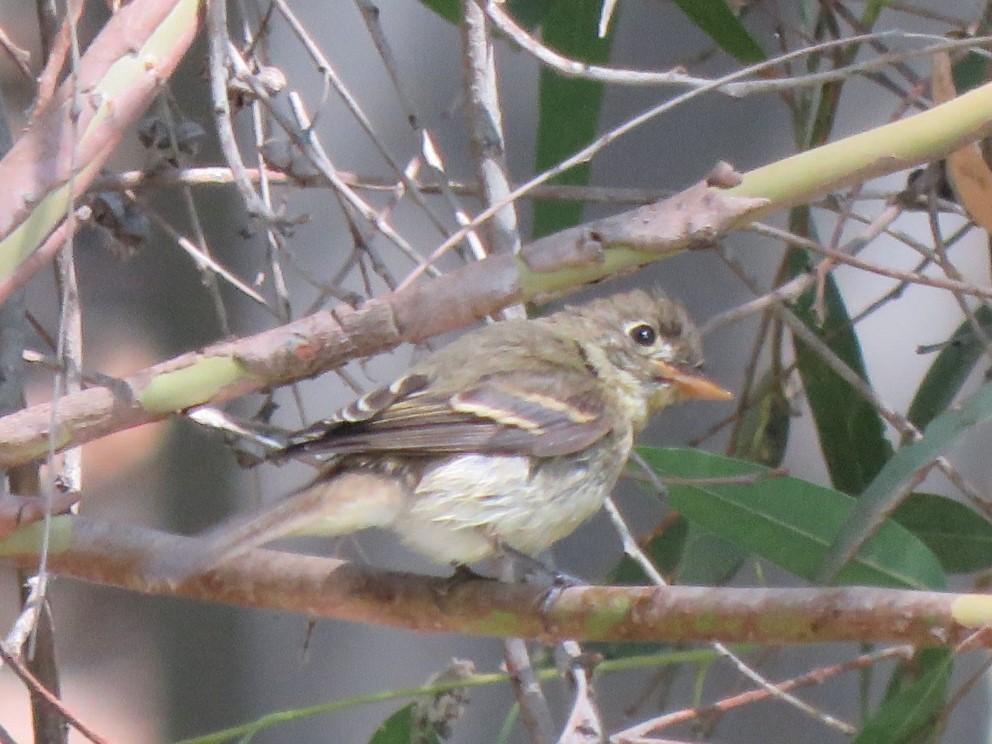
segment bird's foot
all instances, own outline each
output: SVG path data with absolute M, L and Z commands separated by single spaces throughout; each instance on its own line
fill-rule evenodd
M 514 559 L 523 570 L 521 578 L 526 583 L 549 584 L 552 589 L 562 589 L 574 586 L 584 586 L 588 583 L 577 577 L 559 570 L 550 563 L 505 545 L 501 545 L 501 551 L 505 554 Z
M 587 582 L 567 574 L 556 572 L 550 585 L 544 593 L 539 606 L 539 611 L 543 622 L 547 627 L 551 609 L 564 590 L 575 587 L 588 586 Z

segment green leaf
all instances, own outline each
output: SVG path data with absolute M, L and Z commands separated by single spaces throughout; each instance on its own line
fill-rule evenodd
M 870 30 L 874 24 L 883 9 L 889 0 L 868 0 L 860 20 L 862 25 L 866 30 Z
M 744 64 L 751 64 L 763 61 L 767 58 L 761 47 L 747 31 L 736 14 L 731 10 L 724 0 L 675 0 L 675 3 L 692 22 L 712 39 L 718 47 Z
M 644 549 L 645 554 L 658 571 L 667 576 L 677 573 L 677 583 L 698 586 L 715 586 L 724 584 L 734 576 L 747 556 L 738 546 L 689 522 L 683 517 L 679 517 L 674 523 L 666 528 L 662 534 L 650 540 Z M 637 585 L 649 583 L 646 576 L 637 563 L 628 557 L 624 557 L 609 577 L 610 584 Z
M 536 146 L 535 169 L 540 172 L 562 161 L 590 143 L 596 135 L 603 93 L 603 84 L 594 81 L 564 77 L 542 65 L 539 84 L 539 121 Z M 568 57 L 596 64 L 608 62 L 611 39 L 597 37 L 601 0 L 553 0 L 548 6 L 543 25 L 543 42 Z M 579 202 L 555 201 L 537 201 L 534 206 L 533 237 L 538 238 L 577 224 L 581 221 L 583 204 Z M 550 182 L 558 184 L 583 185 L 589 182 L 589 164 L 573 167 Z
M 541 24 L 547 12 L 548 5 L 554 0 L 509 0 L 506 4 L 507 10 L 517 23 L 523 27 L 532 30 Z M 450 23 L 457 25 L 461 23 L 463 17 L 462 10 L 462 3 L 458 0 L 421 0 L 422 4 Z
M 506 4 L 508 12 L 513 16 L 517 23 L 523 27 L 533 30 L 544 22 L 548 14 L 549 7 L 556 0 L 508 0 Z
M 939 718 L 946 701 L 953 658 L 949 651 L 942 649 L 927 649 L 918 654 L 916 661 L 919 674 L 913 681 L 900 685 L 894 693 L 889 696 L 850 744 L 914 744 L 932 740 L 935 728 L 941 725 Z
M 969 51 L 964 57 L 953 65 L 952 71 L 955 87 L 959 95 L 978 87 L 987 81 L 987 59 L 982 55 Z
M 992 525 L 979 514 L 961 503 L 946 497 L 929 493 L 915 493 L 898 506 L 891 516 L 893 520 L 917 536 L 939 559 L 945 571 L 952 573 L 963 573 L 983 570 L 992 566 Z
M 834 490 L 792 477 L 769 477 L 743 483 L 717 483 L 669 486 L 669 503 L 690 521 L 807 580 L 813 580 L 828 546 L 855 502 L 852 498 Z M 875 537 L 841 573 L 840 582 L 851 584 L 901 586 L 922 589 L 944 588 L 945 580 L 938 560 L 921 541 L 896 523 L 885 522 Z M 697 478 L 724 478 L 766 474 L 769 470 L 759 465 L 694 450 L 641 448 L 640 453 L 662 477 Z
M 421 729 L 414 732 L 416 703 L 411 703 L 397 711 L 381 724 L 369 741 L 369 744 L 411 744 L 415 732 L 418 737 L 417 741 L 427 744 L 441 744 L 436 732 Z
M 725 584 L 736 574 L 747 557 L 747 552 L 731 541 L 710 532 L 697 524 L 690 524 L 678 576 L 678 583 L 683 585 L 702 586 L 717 586 Z
M 734 576 L 747 556 L 738 546 L 687 521 L 684 517 L 680 518 L 645 546 L 644 552 L 654 566 L 664 575 L 671 575 L 677 572 L 677 583 L 699 586 L 715 586 L 724 584 Z M 640 585 L 648 583 L 647 577 L 635 561 L 625 556 L 610 576 L 610 583 L 629 585 Z
M 502 726 L 495 740 L 494 744 L 509 744 L 513 730 L 520 715 L 520 709 L 519 702 L 515 702 L 511 707 L 504 719 Z
M 784 457 L 791 425 L 792 409 L 783 389 L 784 381 L 781 375 L 769 370 L 763 377 L 750 397 L 753 403 L 747 407 L 740 426 L 734 439 L 734 456 L 772 467 L 779 467 Z
M 842 567 L 847 555 L 870 540 L 876 526 L 895 509 L 907 481 L 933 461 L 962 434 L 978 424 L 992 419 L 992 383 L 986 383 L 958 406 L 937 416 L 925 430 L 923 438 L 900 449 L 889 461 L 858 500 L 828 551 L 821 577 L 829 579 Z
M 930 367 L 920 384 L 909 409 L 907 418 L 919 428 L 924 428 L 939 414 L 948 408 L 973 370 L 983 353 L 984 345 L 978 338 L 970 322 L 966 319 L 953 333 Z M 992 328 L 992 310 L 982 305 L 975 314 L 975 318 L 982 328 Z
M 667 527 L 664 532 L 650 541 L 644 551 L 651 562 L 662 574 L 670 574 L 674 572 L 681 558 L 685 544 L 689 526 L 685 519 L 678 519 L 675 523 Z M 611 574 L 609 580 L 611 584 L 634 585 L 646 584 L 647 577 L 635 561 L 625 556 Z
M 869 541 L 877 525 L 898 506 L 906 482 L 931 463 L 962 434 L 977 425 L 992 419 L 992 383 L 985 383 L 960 405 L 937 416 L 923 432 L 923 438 L 904 447 L 897 452 L 863 493 L 842 527 L 828 553 L 821 577 L 828 580 L 840 569 L 849 554 Z
M 422 4 L 452 24 L 459 24 L 462 19 L 461 0 L 421 0 Z
M 815 422 L 822 451 L 834 486 L 845 493 L 856 494 L 864 490 L 891 456 L 892 448 L 884 434 L 884 426 L 876 411 L 814 351 L 798 338 L 794 337 L 799 370 Z M 824 282 L 825 319 L 821 328 L 813 312 L 814 289 L 805 292 L 796 303 L 796 314 L 831 350 L 862 378 L 867 377 L 858 339 L 853 329 L 844 301 L 832 276 L 827 276 Z M 807 270 L 807 259 L 801 251 L 793 251 L 788 260 L 790 276 L 795 276 Z

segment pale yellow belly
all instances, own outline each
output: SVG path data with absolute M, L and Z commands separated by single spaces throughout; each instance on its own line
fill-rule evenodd
M 528 458 L 517 456 L 466 455 L 452 458 L 430 469 L 421 480 L 409 507 L 390 527 L 411 547 L 439 562 L 472 563 L 490 555 L 498 544 L 532 555 L 539 553 L 570 533 L 599 510 L 615 484 L 629 454 L 630 436 L 622 439 L 620 447 L 593 447 L 581 461 L 570 457 L 545 459 L 532 471 Z

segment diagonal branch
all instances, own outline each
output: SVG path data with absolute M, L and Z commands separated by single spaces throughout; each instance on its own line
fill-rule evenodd
M 522 301 L 539 301 L 568 290 L 696 247 L 701 247 L 775 209 L 808 201 L 843 185 L 926 162 L 992 131 L 992 84 L 988 84 L 926 112 L 766 165 L 741 176 L 727 167 L 714 171 L 709 179 L 667 199 L 552 235 L 525 246 L 518 256 L 495 255 L 428 282 L 414 283 L 358 308 L 323 312 L 254 336 L 186 354 L 147 369 L 124 380 L 130 395 L 116 398 L 108 390 L 92 389 L 70 396 L 61 402 L 54 439 L 61 449 L 199 405 L 219 402 L 309 377 L 355 359 L 462 327 Z M 46 403 L 0 419 L 0 468 L 43 456 L 49 436 L 50 407 Z M 499 201 L 448 239 L 437 252 L 459 240 L 499 210 Z
M 403 342 L 415 342 L 474 323 L 509 305 L 536 298 L 541 290 L 524 286 L 521 265 L 528 262 L 530 275 L 589 261 L 589 271 L 605 274 L 618 268 L 609 258 L 613 250 L 621 251 L 620 262 L 630 258 L 630 251 L 615 246 L 637 245 L 639 263 L 659 258 L 708 242 L 762 202 L 759 198 L 727 198 L 721 189 L 699 184 L 670 199 L 545 238 L 525 249 L 522 260 L 508 255 L 492 256 L 437 278 L 376 299 L 355 310 L 342 306 L 251 336 L 175 357 L 125 378 L 115 389 L 93 388 L 64 397 L 53 420 L 50 404 L 43 404 L 0 418 L 0 468 L 46 455 L 52 421 L 58 450 L 86 442 L 113 432 L 157 420 L 198 405 L 221 402 L 313 376 L 355 359 L 386 351 Z
M 27 131 L 0 162 L 0 183 L 4 184 L 5 193 L 19 197 L 0 200 L 0 278 L 6 277 L 34 250 L 65 215 L 72 200 L 84 193 L 128 128 L 145 109 L 186 53 L 198 29 L 199 0 L 135 0 L 113 15 L 83 55 L 73 78 L 62 85 L 50 103 L 37 116 Z M 74 90 L 81 91 L 77 105 Z

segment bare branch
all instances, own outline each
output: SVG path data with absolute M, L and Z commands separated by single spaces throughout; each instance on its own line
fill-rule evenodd
M 661 641 L 673 643 L 714 640 L 781 644 L 807 642 L 909 643 L 919 646 L 953 646 L 972 636 L 975 629 L 992 622 L 992 601 L 985 595 L 859 587 L 784 589 L 701 587 L 629 587 L 589 586 L 565 588 L 544 608 L 545 587 L 471 579 L 454 583 L 449 579 L 378 570 L 337 560 L 255 549 L 232 563 L 173 587 L 166 582 L 149 582 L 142 569 L 157 551 L 183 551 L 189 539 L 137 527 L 65 516 L 55 518 L 50 569 L 60 575 L 141 592 L 160 594 L 404 628 L 423 633 L 454 632 L 487 636 L 536 638 L 548 642 L 563 640 Z M 37 560 L 34 524 L 0 545 L 4 561 L 28 567 Z M 978 642 L 992 644 L 987 635 Z

